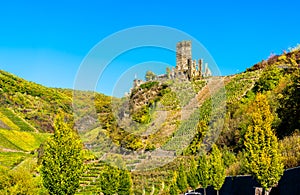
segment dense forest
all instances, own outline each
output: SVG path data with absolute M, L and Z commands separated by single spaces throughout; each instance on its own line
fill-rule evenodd
M 122 98 L 111 97 L 98 93 L 65 89 L 48 88 L 25 80 L 4 71 L 0 71 L 0 194 L 74 194 L 90 194 L 94 193 L 115 194 L 176 194 L 200 187 L 213 186 L 217 191 L 221 188 L 226 175 L 253 175 L 265 189 L 269 189 L 276 184 L 282 175 L 284 169 L 300 166 L 300 52 L 299 47 L 279 55 L 273 55 L 239 74 L 221 77 L 200 78 L 190 81 L 167 80 L 161 81 L 151 79 L 132 90 L 129 96 Z M 69 179 L 67 174 L 50 172 L 56 163 L 61 163 L 57 169 L 61 169 L 66 164 L 72 165 L 64 171 L 73 173 L 76 177 Z M 160 151 L 166 152 L 161 159 L 157 153 Z M 67 185 L 50 185 L 54 181 Z M 56 153 L 62 154 L 54 158 Z M 67 148 L 73 153 L 66 152 Z M 269 178 L 274 178 L 271 182 Z

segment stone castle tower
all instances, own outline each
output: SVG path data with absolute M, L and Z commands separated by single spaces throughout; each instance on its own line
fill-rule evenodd
M 201 59 L 197 62 L 196 60 L 192 60 L 192 42 L 190 41 L 183 41 L 178 43 L 177 42 L 176 51 L 176 74 L 180 76 L 184 76 L 188 79 L 190 80 L 193 78 L 198 77 L 202 77 L 202 68 L 203 60 Z
M 191 41 L 184 41 L 177 43 L 176 52 L 176 70 L 179 71 L 186 71 L 188 70 L 189 62 L 193 61 L 192 60 L 192 45 Z
M 182 41 L 177 43 L 176 48 L 176 65 L 175 69 L 174 66 L 171 71 L 167 74 L 157 75 L 155 79 L 153 80 L 160 80 L 175 79 L 188 80 L 199 79 L 211 76 L 212 75 L 207 63 L 203 64 L 203 59 L 195 60 L 192 59 L 192 42 L 190 41 Z M 143 85 L 144 81 L 139 79 L 135 78 L 133 85 L 133 89 L 139 87 L 142 83 Z M 202 68 L 204 65 L 204 69 Z

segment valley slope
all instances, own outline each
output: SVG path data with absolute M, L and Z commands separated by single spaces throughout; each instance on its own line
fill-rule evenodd
M 243 144 L 244 136 L 248 122 L 247 114 L 251 113 L 251 105 L 257 94 L 263 94 L 267 97 L 274 119 L 272 127 L 280 141 L 280 150 L 283 156 L 283 161 L 286 168 L 300 166 L 300 109 L 300 94 L 299 90 L 300 76 L 299 70 L 300 58 L 299 50 L 277 56 L 273 56 L 257 64 L 240 74 L 223 77 L 211 77 L 188 81 L 175 80 L 157 81 L 149 81 L 134 89 L 128 97 L 120 98 L 111 97 L 98 93 L 49 88 L 25 80 L 4 71 L 0 71 L 0 166 L 5 169 L 15 169 L 22 161 L 30 159 L 38 160 L 37 150 L 53 132 L 53 119 L 58 112 L 63 112 L 69 124 L 76 129 L 84 143 L 84 147 L 90 149 L 94 156 L 86 161 L 89 168 L 82 179 L 80 193 L 92 193 L 97 187 L 98 171 L 103 159 L 103 154 L 109 154 L 105 160 L 120 159 L 132 173 L 134 192 L 141 195 L 143 187 L 147 193 L 160 194 L 165 193 L 172 178 L 173 171 L 178 169 L 180 162 L 184 162 L 189 170 L 188 160 L 193 156 L 197 157 L 204 147 L 209 152 L 210 143 L 216 143 L 223 154 L 227 175 L 248 174 L 242 165 L 243 155 Z

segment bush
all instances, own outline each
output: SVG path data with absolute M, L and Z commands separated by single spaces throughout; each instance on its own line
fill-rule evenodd
M 234 153 L 227 150 L 223 150 L 222 153 L 223 155 L 222 156 L 224 163 L 225 167 L 228 168 L 228 167 L 236 162 L 236 158 Z
M 144 106 L 134 113 L 133 112 L 132 119 L 135 121 L 142 124 L 148 124 L 150 122 L 151 118 L 149 109 L 146 105 Z
M 258 92 L 262 93 L 266 91 L 269 91 L 275 88 L 278 84 L 283 74 L 282 70 L 274 66 L 270 66 L 272 67 L 268 67 L 263 73 L 259 79 L 255 84 L 253 91 L 257 93 Z
M 23 194 L 32 195 L 37 194 L 43 190 L 42 186 L 41 185 L 40 177 L 38 177 L 34 178 L 32 174 L 27 170 L 23 169 L 25 168 L 22 168 L 18 169 L 9 171 L 5 170 L 1 170 L 0 183 L 0 194 Z
M 280 141 L 280 150 L 283 158 L 283 162 L 285 166 L 285 168 L 290 168 L 300 166 L 300 131 L 296 132 L 291 136 L 287 137 Z
M 155 86 L 158 86 L 159 84 L 159 82 L 155 81 L 151 82 L 147 82 L 143 84 L 140 85 L 140 88 L 143 89 L 149 89 Z

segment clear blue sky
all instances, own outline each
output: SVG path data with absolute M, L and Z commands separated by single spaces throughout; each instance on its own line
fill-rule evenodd
M 300 0 L 271 1 L 255 0 L 249 1 L 235 0 L 217 1 L 209 0 L 205 1 L 199 0 L 158 0 L 144 1 L 140 0 L 132 1 L 114 0 L 82 1 L 55 1 L 21 1 L 13 0 L 11 1 L 1 1 L 0 6 L 0 69 L 4 70 L 31 81 L 52 87 L 72 88 L 79 66 L 86 55 L 99 41 L 116 32 L 131 27 L 143 25 L 162 25 L 178 29 L 191 35 L 201 42 L 212 55 L 223 75 L 233 74 L 237 72 L 242 71 L 261 60 L 267 58 L 273 52 L 278 54 L 289 47 L 300 43 L 300 17 L 299 12 Z M 111 94 L 111 88 L 116 84 L 108 79 L 100 80 L 97 90 L 107 94 Z M 125 54 L 119 59 L 119 63 L 129 66 L 134 64 L 129 62 L 132 56 L 127 59 Z M 139 58 L 147 53 L 142 50 L 138 52 Z M 167 63 L 174 65 L 175 59 L 170 59 Z M 113 74 L 116 70 L 108 69 L 108 74 Z M 155 60 L 155 51 L 150 59 Z

